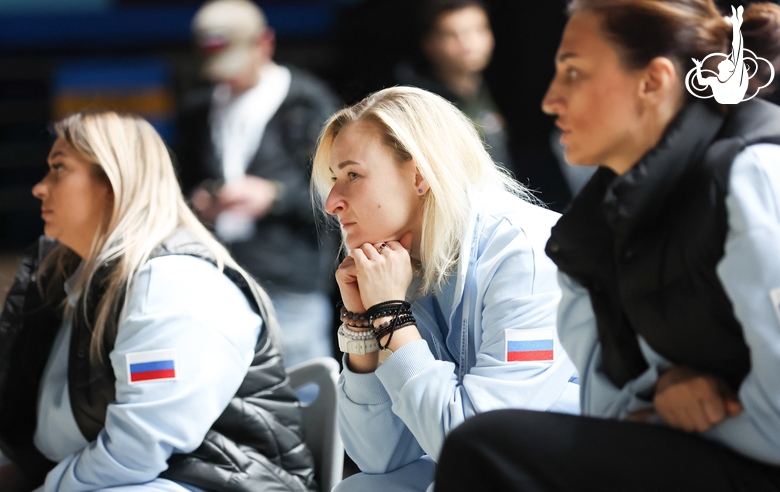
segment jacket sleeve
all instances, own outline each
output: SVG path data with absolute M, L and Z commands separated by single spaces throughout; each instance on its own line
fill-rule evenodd
M 629 382 L 622 388 L 617 388 L 601 370 L 601 348 L 599 342 L 595 316 L 587 289 L 565 274 L 559 271 L 558 278 L 562 293 L 562 297 L 558 312 L 558 334 L 562 344 L 578 371 L 581 391 L 581 407 L 583 415 L 607 418 L 622 418 L 631 412 L 653 406 L 652 401 L 649 395 L 658 377 L 658 366 L 653 364 L 638 378 Z
M 729 194 L 726 200 L 729 224 L 725 253 L 718 267 L 718 275 L 733 305 L 736 317 L 742 326 L 745 340 L 751 355 L 751 369 L 739 390 L 738 397 L 744 409 L 739 415 L 725 420 L 707 433 L 710 437 L 749 457 L 776 465 L 780 465 L 780 434 L 776 431 L 780 425 L 780 380 L 777 376 L 780 363 L 780 260 L 776 252 L 780 240 L 780 145 L 761 144 L 749 147 L 737 156 L 731 170 Z
M 95 441 L 62 461 L 48 474 L 44 487 L 45 492 L 76 492 L 149 482 L 167 468 L 167 461 L 172 453 L 193 451 L 201 444 L 208 430 L 223 411 L 243 380 L 252 358 L 261 322 L 237 287 L 212 265 L 195 257 L 173 256 L 153 259 L 142 269 L 132 289 L 128 304 L 122 316 L 115 345 L 110 358 L 116 377 L 116 401 L 108 406 L 105 425 Z M 175 350 L 175 379 L 129 381 L 129 361 L 164 351 L 168 354 Z
M 338 419 L 340 433 L 347 453 L 363 473 L 386 473 L 397 469 L 418 459 L 425 454 L 406 424 L 392 410 L 392 402 L 387 392 L 375 373 L 359 374 L 349 370 L 345 354 L 343 364 L 344 369 L 339 380 L 338 391 Z
M 461 325 L 475 333 L 474 354 L 468 356 L 471 368 L 460 380 L 454 363 L 436 359 L 425 340 L 409 343 L 390 356 L 375 373 L 389 395 L 392 411 L 407 427 L 425 452 L 436 461 L 447 433 L 468 418 L 478 413 L 505 408 L 524 408 L 544 411 L 550 409 L 562 394 L 574 373 L 574 368 L 560 346 L 555 335 L 555 310 L 561 296 L 555 280 L 555 267 L 542 251 L 542 244 L 533 244 L 522 228 L 513 225 L 507 220 L 501 220 L 480 248 L 473 275 L 467 275 L 463 301 L 464 319 L 454 331 L 461 332 Z M 555 361 L 507 362 L 505 331 L 509 330 L 542 329 L 554 340 Z M 575 402 L 568 411 L 577 411 Z

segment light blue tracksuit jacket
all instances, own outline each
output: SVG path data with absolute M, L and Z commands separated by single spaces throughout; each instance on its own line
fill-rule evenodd
M 527 203 L 506 192 L 474 192 L 470 195 L 474 208 L 461 249 L 458 267 L 445 288 L 414 300 L 412 308 L 422 340 L 407 344 L 390 356 L 374 373 L 358 374 L 350 371 L 346 363 L 339 384 L 339 429 L 348 453 L 364 473 L 381 474 L 393 471 L 427 455 L 436 460 L 448 432 L 473 415 L 491 410 L 513 408 L 578 412 L 578 387 L 574 382 L 575 369 L 555 335 L 556 309 L 560 299 L 555 266 L 544 253 L 544 247 L 559 214 Z M 528 338 L 529 330 L 553 340 L 554 361 L 507 361 L 507 341 Z M 444 311 L 437 317 L 437 304 Z

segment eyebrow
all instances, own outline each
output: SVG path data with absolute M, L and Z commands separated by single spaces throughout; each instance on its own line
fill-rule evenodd
M 571 52 L 566 52 L 557 56 L 556 61 L 560 63 L 570 58 L 575 58 L 579 56 L 575 53 Z
M 355 161 L 349 160 L 345 160 L 337 165 L 337 168 L 340 170 L 348 166 L 353 165 L 359 165 L 359 163 Z M 330 167 L 329 169 L 332 173 L 333 171 Z
M 57 157 L 64 156 L 65 156 L 65 153 L 61 151 L 57 151 L 52 154 L 48 156 L 47 160 L 52 160 Z

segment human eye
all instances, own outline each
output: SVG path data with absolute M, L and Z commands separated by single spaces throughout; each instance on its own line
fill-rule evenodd
M 566 68 L 565 72 L 567 79 L 571 81 L 575 81 L 580 77 L 580 73 L 576 68 L 572 67 L 567 67 L 569 68 Z
M 359 174 L 355 172 L 349 172 L 348 174 L 347 172 L 348 179 L 351 181 L 353 181 L 359 177 Z

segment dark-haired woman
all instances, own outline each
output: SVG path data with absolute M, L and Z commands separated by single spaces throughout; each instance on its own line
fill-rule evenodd
M 558 319 L 559 337 L 580 372 L 582 417 L 505 410 L 472 418 L 448 437 L 437 472 L 437 490 L 614 491 L 702 490 L 713 491 L 780 491 L 780 258 L 780 108 L 756 99 L 729 106 L 690 97 L 685 87 L 685 74 L 710 53 L 727 53 L 732 27 L 709 0 L 581 0 L 570 3 L 570 16 L 556 59 L 556 73 L 542 105 L 545 112 L 556 115 L 569 161 L 601 167 L 554 228 L 546 251 L 558 266 L 563 296 Z M 744 9 L 742 29 L 745 47 L 773 62 L 777 57 L 780 10 L 773 4 L 756 4 Z M 766 66 L 751 81 L 753 88 L 765 85 Z

